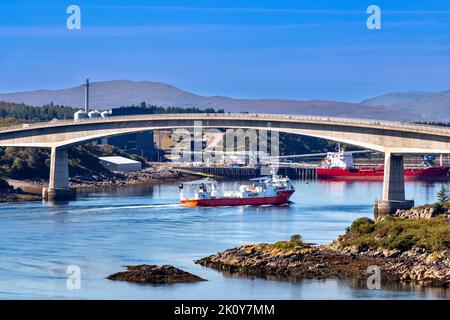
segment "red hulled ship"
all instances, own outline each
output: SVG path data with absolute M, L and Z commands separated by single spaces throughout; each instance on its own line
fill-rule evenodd
M 271 176 L 252 179 L 253 184 L 249 185 L 241 185 L 237 191 L 227 191 L 220 195 L 217 190 L 217 183 L 215 180 L 208 178 L 196 181 L 180 184 L 180 200 L 181 204 L 190 207 L 195 207 L 200 206 L 204 207 L 227 206 L 256 205 L 279 205 L 287 203 L 292 195 L 296 191 L 288 178 L 276 175 Z M 195 185 L 197 189 L 193 198 L 184 198 L 184 185 Z
M 354 180 L 358 179 L 365 180 L 382 180 L 384 173 L 384 166 L 364 167 L 365 166 L 357 167 L 353 166 L 353 158 L 351 152 L 338 151 L 340 152 L 328 152 L 325 158 L 317 169 L 317 177 L 324 179 L 338 179 L 343 180 L 350 179 Z M 410 167 L 405 166 L 404 173 L 405 180 L 432 180 L 447 179 L 450 168 L 445 166 L 433 166 L 430 162 L 426 161 L 422 166 Z

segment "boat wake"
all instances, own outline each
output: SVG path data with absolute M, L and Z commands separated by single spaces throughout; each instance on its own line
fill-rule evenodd
M 181 207 L 181 205 L 179 204 L 150 204 L 148 205 L 135 205 L 117 206 L 99 207 L 95 208 L 91 208 L 82 210 L 83 211 L 105 211 L 116 210 L 131 209 L 135 209 L 156 208 L 174 208 Z

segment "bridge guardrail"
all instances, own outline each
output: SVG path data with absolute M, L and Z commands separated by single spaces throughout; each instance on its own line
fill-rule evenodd
M 112 116 L 105 118 L 98 118 L 80 119 L 76 121 L 72 119 L 66 120 L 61 120 L 46 122 L 29 123 L 21 125 L 0 128 L 0 132 L 6 132 L 31 129 L 72 125 L 84 124 L 96 122 L 108 122 L 110 121 L 119 122 L 123 120 L 138 119 L 147 119 L 150 121 L 153 119 L 165 119 L 169 118 L 176 119 L 186 119 L 186 117 L 203 119 L 207 120 L 211 118 L 223 118 L 242 119 L 257 118 L 263 120 L 285 120 L 298 121 L 314 123 L 321 123 L 353 125 L 359 125 L 367 127 L 390 128 L 392 129 L 420 131 L 424 132 L 446 134 L 450 136 L 450 128 L 428 125 L 415 124 L 398 122 L 381 120 L 361 119 L 357 118 L 349 118 L 310 116 L 275 114 L 230 113 L 203 113 L 193 114 L 163 114 L 143 115 L 121 116 Z

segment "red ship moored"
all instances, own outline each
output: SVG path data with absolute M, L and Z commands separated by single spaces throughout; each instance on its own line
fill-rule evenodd
M 353 161 L 352 154 L 349 152 L 338 151 L 340 152 L 329 152 L 319 168 L 317 168 L 317 177 L 324 179 L 346 179 L 377 180 L 382 180 L 384 173 L 384 166 L 370 167 L 361 167 L 357 168 L 353 166 Z M 404 170 L 404 176 L 406 180 L 430 180 L 447 179 L 450 167 L 425 165 L 422 167 L 406 167 Z

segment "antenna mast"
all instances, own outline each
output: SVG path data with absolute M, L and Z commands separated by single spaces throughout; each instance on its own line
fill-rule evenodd
M 88 113 L 89 111 L 89 88 L 90 84 L 89 83 L 89 79 L 86 79 L 85 90 L 85 112 Z

